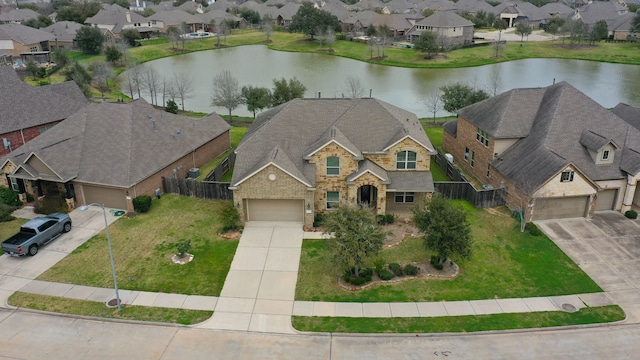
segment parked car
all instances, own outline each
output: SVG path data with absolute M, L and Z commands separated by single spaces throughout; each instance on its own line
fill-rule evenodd
M 72 226 L 71 219 L 68 214 L 60 213 L 54 213 L 46 216 L 34 218 L 23 225 L 18 233 L 2 242 L 1 246 L 4 253 L 13 256 L 22 256 L 27 254 L 31 256 L 36 255 L 40 247 L 49 243 L 62 234 L 70 231 Z

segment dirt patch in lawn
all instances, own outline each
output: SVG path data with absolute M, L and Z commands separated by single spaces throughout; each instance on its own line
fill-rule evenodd
M 226 231 L 228 232 L 217 234 L 221 237 L 227 239 L 240 239 L 242 232 L 239 230 L 229 230 L 231 231 Z
M 343 288 L 352 291 L 356 291 L 363 290 L 376 285 L 391 284 L 398 283 L 412 279 L 427 278 L 442 280 L 455 279 L 459 273 L 459 268 L 457 264 L 451 261 L 445 262 L 442 270 L 436 270 L 428 261 L 419 263 L 415 262 L 410 263 L 419 268 L 418 274 L 414 276 L 407 276 L 395 277 L 390 280 L 382 280 L 375 274 L 373 274 L 371 282 L 358 286 L 347 283 L 342 277 L 338 277 L 338 285 Z M 400 264 L 404 267 L 406 264 Z
M 384 247 L 386 248 L 396 246 L 400 244 L 407 237 L 419 237 L 423 235 L 417 228 L 415 224 L 411 221 L 402 221 L 398 220 L 392 224 L 389 224 L 382 226 L 383 230 L 388 233 L 387 237 L 385 238 Z

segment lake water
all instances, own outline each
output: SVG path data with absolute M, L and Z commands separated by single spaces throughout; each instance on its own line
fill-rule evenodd
M 155 60 L 140 66 L 152 66 L 168 80 L 172 80 L 174 72 L 183 72 L 191 77 L 195 90 L 192 97 L 185 101 L 185 109 L 194 111 L 228 113 L 227 109 L 211 106 L 212 80 L 220 71 L 229 70 L 242 86 L 256 86 L 273 88 L 273 79 L 297 77 L 306 87 L 305 97 L 341 97 L 347 94 L 346 77 L 357 76 L 365 90 L 365 96 L 369 95 L 415 113 L 420 117 L 432 116 L 424 101 L 442 86 L 455 82 L 463 82 L 480 87 L 493 94 L 495 79 L 499 79 L 498 93 L 515 88 L 548 86 L 554 82 L 567 81 L 605 107 L 612 107 L 621 102 L 640 107 L 640 66 L 603 63 L 589 61 L 556 59 L 527 59 L 477 67 L 450 69 L 423 69 L 405 68 L 377 65 L 325 54 L 294 53 L 269 50 L 266 46 L 254 45 L 198 52 Z M 233 111 L 234 115 L 250 116 L 246 106 L 242 105 Z M 438 115 L 448 115 L 443 110 Z M 144 98 L 151 101 L 147 93 Z M 122 83 L 122 90 L 127 93 Z

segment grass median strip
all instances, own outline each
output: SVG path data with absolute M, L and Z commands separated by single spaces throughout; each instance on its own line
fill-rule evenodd
M 625 316 L 621 308 L 615 305 L 600 307 L 588 307 L 573 313 L 558 311 L 548 312 L 516 313 L 484 315 L 413 318 L 357 318 L 335 317 L 309 317 L 293 316 L 292 321 L 293 327 L 299 331 L 314 332 L 359 333 L 432 333 L 455 332 L 471 332 L 497 330 L 539 328 L 612 322 L 623 320 Z
M 212 316 L 213 311 L 194 310 L 124 305 L 119 315 L 115 308 L 108 308 L 104 303 L 91 301 L 65 298 L 53 296 L 24 293 L 25 292 L 17 292 L 10 296 L 8 303 L 13 306 L 58 313 L 125 320 L 149 321 L 154 322 L 172 323 L 186 325 L 196 324 L 204 321 Z

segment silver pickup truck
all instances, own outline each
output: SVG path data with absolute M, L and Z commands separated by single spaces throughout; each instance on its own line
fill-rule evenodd
M 1 246 L 4 253 L 12 256 L 16 255 L 21 256 L 27 254 L 31 256 L 36 255 L 40 247 L 47 244 L 52 241 L 60 235 L 71 230 L 71 219 L 67 214 L 61 213 L 55 213 L 42 217 L 38 217 L 33 219 L 22 225 L 19 232 L 8 239 L 2 242 Z

